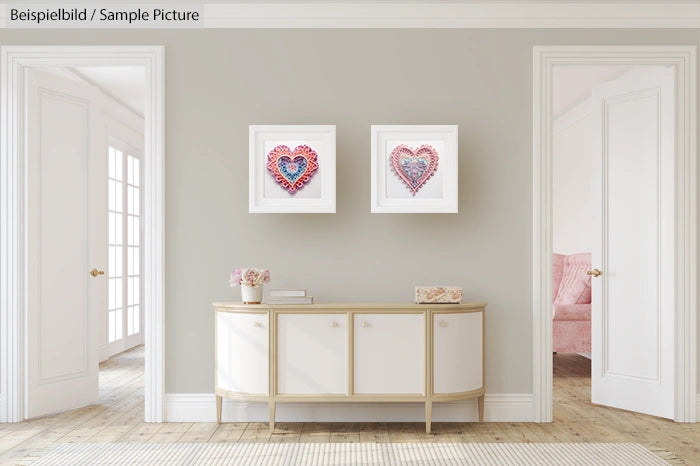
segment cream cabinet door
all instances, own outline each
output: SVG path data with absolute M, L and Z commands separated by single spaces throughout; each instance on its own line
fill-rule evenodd
M 217 386 L 222 389 L 239 393 L 262 394 L 268 394 L 269 367 L 268 363 L 269 357 L 268 336 L 269 330 L 267 314 L 245 314 L 221 312 L 216 312 L 216 328 Z
M 278 394 L 347 394 L 347 318 L 345 314 L 287 314 L 279 313 L 278 317 L 277 338 L 277 371 Z
M 483 312 L 473 312 L 471 313 L 437 313 L 433 315 L 433 363 L 434 373 L 433 390 L 435 394 L 456 393 L 465 392 L 481 388 L 483 384 L 483 332 L 482 328 L 483 320 Z
M 354 391 L 358 394 L 424 394 L 425 390 L 424 366 L 425 362 L 425 315 L 421 314 L 354 314 Z

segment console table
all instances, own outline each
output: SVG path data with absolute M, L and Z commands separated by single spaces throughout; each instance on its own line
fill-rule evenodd
M 217 422 L 221 423 L 222 397 L 236 400 L 266 402 L 269 407 L 270 428 L 274 429 L 276 404 L 286 402 L 425 402 L 426 432 L 431 433 L 432 402 L 478 398 L 479 421 L 483 423 L 484 389 L 484 316 L 486 303 L 445 304 L 378 304 L 344 303 L 301 305 L 248 305 L 237 303 L 215 303 L 215 389 L 217 405 Z

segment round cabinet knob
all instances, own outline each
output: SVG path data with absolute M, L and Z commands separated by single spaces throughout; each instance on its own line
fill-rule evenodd
M 441 321 L 440 324 L 441 327 L 448 327 L 448 323 L 445 321 Z
M 338 326 L 337 322 L 333 321 L 330 322 L 330 327 L 336 327 Z
M 365 321 L 364 320 L 361 324 L 362 327 L 369 327 L 369 323 Z
M 255 321 L 253 325 L 256 327 L 261 327 L 261 323 L 257 321 Z

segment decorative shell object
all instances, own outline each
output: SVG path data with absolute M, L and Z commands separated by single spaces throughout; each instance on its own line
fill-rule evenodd
M 450 304 L 460 304 L 462 301 L 463 292 L 462 287 L 450 286 L 416 286 L 415 291 L 415 302 L 419 304 L 433 303 Z

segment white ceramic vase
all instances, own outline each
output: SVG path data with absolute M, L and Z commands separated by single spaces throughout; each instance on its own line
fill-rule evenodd
M 241 285 L 241 295 L 243 303 L 248 304 L 259 304 L 262 302 L 263 290 L 263 285 L 251 286 Z

